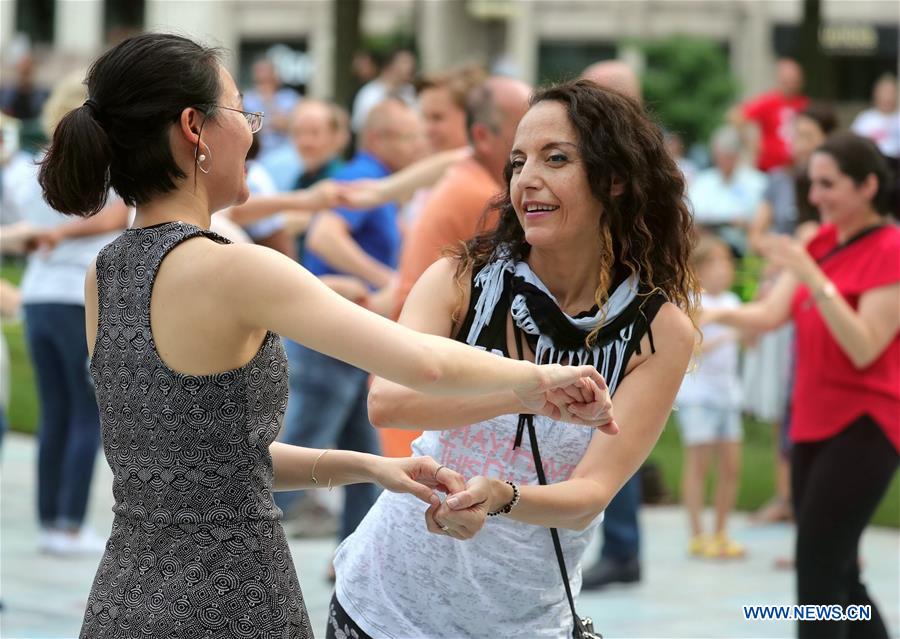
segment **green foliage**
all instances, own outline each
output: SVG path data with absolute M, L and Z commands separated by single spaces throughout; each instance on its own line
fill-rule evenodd
M 724 115 L 735 99 L 737 84 L 730 71 L 727 53 L 714 41 L 693 37 L 677 36 L 665 39 L 636 43 L 646 56 L 646 67 L 643 77 L 644 98 L 649 108 L 658 115 L 665 127 L 681 134 L 687 145 L 707 142 L 712 132 L 722 123 Z
M 364 34 L 362 37 L 362 45 L 364 49 L 371 51 L 381 56 L 385 57 L 394 51 L 400 49 L 406 49 L 416 52 L 416 47 L 415 38 L 412 33 L 401 28 L 397 28 L 390 33 L 378 34 Z
M 4 321 L 2 325 L 3 336 L 7 343 L 10 359 L 10 399 L 7 411 L 8 423 L 11 430 L 30 433 L 36 432 L 39 411 L 36 385 L 24 335 L 24 325 L 21 321 L 13 322 Z
M 12 430 L 31 433 L 36 431 L 38 418 L 38 401 L 34 377 L 25 339 L 23 321 L 2 321 L 2 332 L 9 351 L 10 371 L 10 396 L 7 410 L 8 424 Z M 0 277 L 15 285 L 19 284 L 24 270 L 21 261 L 5 260 L 0 264 Z

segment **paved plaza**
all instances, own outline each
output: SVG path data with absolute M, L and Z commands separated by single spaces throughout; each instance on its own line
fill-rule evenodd
M 774 568 L 775 558 L 789 556 L 792 544 L 792 527 L 785 525 L 754 527 L 740 513 L 733 521 L 733 535 L 748 547 L 749 556 L 741 561 L 722 563 L 690 559 L 686 556 L 687 535 L 683 513 L 678 507 L 653 507 L 641 512 L 644 540 L 643 581 L 637 586 L 615 587 L 600 593 L 586 593 L 580 598 L 579 611 L 591 617 L 607 639 L 635 637 L 659 638 L 793 637 L 793 624 L 782 621 L 744 621 L 741 610 L 744 604 L 790 604 L 793 600 L 793 573 Z M 3 639 L 76 638 L 98 558 L 59 559 L 40 554 L 35 549 L 37 530 L 34 513 L 35 471 L 35 446 L 32 438 L 10 433 L 4 442 L 0 515 L 0 585 L 3 607 L 0 617 L 0 635 Z M 863 538 L 862 557 L 867 585 L 877 599 L 892 636 L 900 636 L 900 538 L 896 530 L 870 529 Z M 331 586 L 322 578 L 334 544 L 326 540 L 292 540 L 291 548 L 315 631 L 323 638 L 327 605 L 331 595 Z M 98 533 L 107 533 L 111 524 L 111 474 L 101 454 L 93 488 L 89 521 Z M 597 556 L 595 545 L 589 551 L 589 557 Z

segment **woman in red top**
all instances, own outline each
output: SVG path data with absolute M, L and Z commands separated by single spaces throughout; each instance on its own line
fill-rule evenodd
M 857 556 L 860 537 L 894 475 L 900 456 L 900 228 L 888 222 L 888 168 L 872 142 L 848 132 L 831 136 L 813 155 L 808 169 L 811 182 L 809 200 L 820 212 L 824 226 L 805 248 L 788 236 L 772 236 L 766 240 L 766 256 L 785 271 L 769 298 L 736 309 L 707 311 L 703 319 L 757 331 L 771 330 L 792 318 L 795 323 L 797 343 L 796 379 L 792 400 L 792 489 L 797 524 L 796 563 L 798 604 L 872 605 L 871 622 L 852 622 L 852 629 L 870 637 L 888 637 L 887 630 L 860 580 Z M 800 622 L 799 637 L 848 636 L 847 622 Z

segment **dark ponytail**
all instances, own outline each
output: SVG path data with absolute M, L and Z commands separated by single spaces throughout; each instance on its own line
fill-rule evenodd
M 109 140 L 102 126 L 97 122 L 88 106 L 81 106 L 67 113 L 54 129 L 51 146 L 41 162 L 38 180 L 44 192 L 45 199 L 52 208 L 63 213 L 88 217 L 97 213 L 105 206 L 110 185 L 110 165 L 112 154 Z
M 104 205 L 111 186 L 129 206 L 137 206 L 175 189 L 179 181 L 187 177 L 175 160 L 170 147 L 169 130 L 179 119 L 184 109 L 192 107 L 215 119 L 220 90 L 218 50 L 205 47 L 183 37 L 169 34 L 147 33 L 127 39 L 100 56 L 89 70 L 86 81 L 89 98 L 84 105 L 69 112 L 61 119 L 53 134 L 51 144 L 41 164 L 39 179 L 46 201 L 59 212 L 87 217 L 97 213 Z

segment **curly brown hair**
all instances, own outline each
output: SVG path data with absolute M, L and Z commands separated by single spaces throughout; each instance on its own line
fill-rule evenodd
M 538 90 L 531 98 L 531 107 L 546 100 L 562 103 L 578 136 L 579 148 L 593 193 L 602 205 L 602 213 L 598 214 L 598 230 L 602 248 L 600 281 L 594 299 L 603 308 L 615 272 L 622 268 L 638 277 L 642 293 L 660 292 L 692 317 L 699 291 L 689 260 L 694 236 L 693 219 L 685 200 L 685 184 L 682 173 L 665 148 L 661 129 L 648 115 L 639 102 L 617 91 L 605 88 L 589 80 L 575 80 Z M 506 191 L 491 204 L 490 212 L 497 211 L 499 218 L 497 227 L 472 239 L 455 253 L 459 261 L 457 275 L 476 270 L 498 256 L 500 250 L 515 260 L 526 260 L 531 250 L 512 204 L 509 191 L 512 166 L 508 161 L 504 173 Z M 620 195 L 612 196 L 613 183 L 623 188 Z M 595 330 L 587 339 L 590 344 L 596 335 Z

